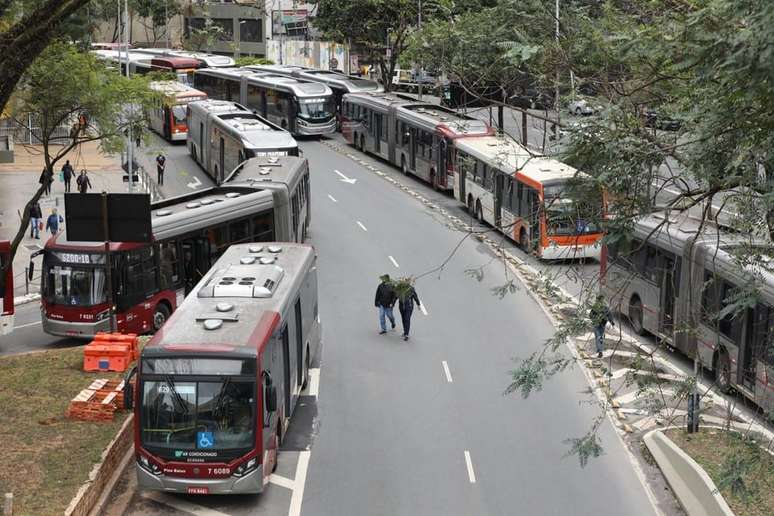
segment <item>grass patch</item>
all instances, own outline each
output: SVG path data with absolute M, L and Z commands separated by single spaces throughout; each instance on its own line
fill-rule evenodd
M 769 516 L 774 514 L 774 456 L 761 449 L 758 443 L 735 432 L 727 433 L 717 429 L 705 428 L 697 434 L 687 434 L 683 429 L 669 429 L 664 433 L 691 456 L 709 475 L 735 514 L 739 516 Z
M 79 347 L 0 358 L 0 440 L 3 450 L 0 454 L 0 493 L 14 492 L 14 514 L 29 515 L 61 514 L 93 468 L 127 416 L 124 412 L 119 413 L 112 423 L 79 422 L 66 419 L 64 414 L 69 401 L 96 378 L 120 378 L 120 373 L 86 373 L 82 371 L 83 347 Z

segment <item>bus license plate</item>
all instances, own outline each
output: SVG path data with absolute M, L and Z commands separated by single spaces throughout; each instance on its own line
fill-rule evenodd
M 208 487 L 188 487 L 187 489 L 187 493 L 190 494 L 197 494 L 204 495 L 208 494 Z

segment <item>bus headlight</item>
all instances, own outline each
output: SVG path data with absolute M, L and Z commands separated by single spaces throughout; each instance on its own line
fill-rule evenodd
M 142 468 L 148 471 L 154 475 L 158 475 L 161 474 L 161 470 L 159 466 L 149 461 L 148 458 L 143 455 L 138 455 L 138 462 Z
M 234 470 L 233 475 L 237 477 L 241 477 L 255 469 L 258 460 L 254 457 L 248 461 L 241 464 Z

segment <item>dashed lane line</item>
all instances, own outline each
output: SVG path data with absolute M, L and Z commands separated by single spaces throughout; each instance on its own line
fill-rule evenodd
M 396 268 L 399 268 L 399 264 L 398 263 L 392 255 L 388 256 L 389 259 L 393 264 Z
M 309 372 L 309 382 L 308 395 L 317 397 L 319 392 L 320 370 L 319 368 L 310 368 L 308 372 Z
M 465 459 L 469 480 L 472 484 L 476 483 L 476 477 L 474 472 L 471 458 L 469 450 L 465 450 L 464 453 Z
M 360 221 L 356 221 L 358 225 L 363 231 L 367 232 L 368 230 Z
M 443 360 L 445 361 L 442 361 L 442 364 L 446 378 L 446 379 L 448 383 L 452 383 L 453 381 L 448 365 L 447 361 Z
M 328 198 L 333 202 L 336 203 L 338 202 L 332 195 L 328 194 Z
M 144 498 L 180 511 L 189 513 L 198 516 L 229 516 L 228 514 L 180 499 L 171 497 L 161 492 L 152 491 L 140 494 Z

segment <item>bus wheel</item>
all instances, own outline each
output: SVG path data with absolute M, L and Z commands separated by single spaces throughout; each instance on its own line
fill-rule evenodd
M 282 434 L 281 423 L 279 420 L 277 423 L 276 442 L 276 446 L 275 461 L 272 468 L 272 473 L 276 472 L 280 450 L 281 438 Z
M 730 360 L 726 350 L 722 350 L 716 354 L 714 371 L 715 375 L 715 380 L 721 392 L 726 393 L 730 393 L 732 389 L 731 382 Z
M 303 378 L 302 390 L 304 390 L 308 387 L 309 381 L 310 358 L 309 352 L 309 348 L 307 345 L 306 349 L 305 370 Z
M 522 228 L 520 232 L 519 241 L 519 245 L 522 249 L 524 252 L 528 253 L 530 252 L 530 248 L 529 239 L 527 235 L 527 231 L 526 230 Z
M 482 211 L 482 207 L 479 199 L 476 204 L 476 217 L 479 223 L 483 223 L 484 219 Z
M 360 138 L 360 149 L 362 152 L 367 153 L 367 152 L 364 135 L 361 135 Z
M 439 186 L 437 183 L 435 170 L 431 168 L 429 180 L 433 189 L 437 191 L 439 190 Z
M 631 300 L 629 304 L 628 317 L 634 332 L 638 335 L 643 335 L 646 333 L 643 325 L 643 308 L 642 303 L 639 297 L 635 295 Z
M 164 324 L 169 318 L 170 314 L 170 310 L 165 303 L 158 303 L 154 311 L 153 318 L 153 325 L 154 331 L 158 331 Z
M 404 155 L 401 159 L 401 168 L 403 175 L 408 176 L 409 174 L 409 172 L 406 163 L 405 157 Z

